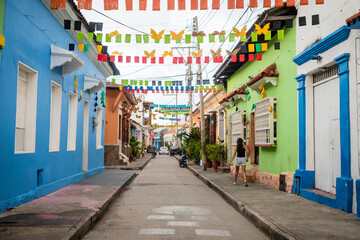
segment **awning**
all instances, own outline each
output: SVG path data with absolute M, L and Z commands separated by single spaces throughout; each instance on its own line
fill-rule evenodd
M 69 74 L 81 69 L 84 65 L 84 62 L 73 52 L 64 49 L 54 45 L 51 45 L 51 62 L 50 69 L 52 70 L 56 67 L 62 66 L 62 76 Z
M 90 94 L 91 94 L 100 90 L 104 88 L 105 86 L 105 84 L 101 79 L 86 75 L 84 75 L 84 91 L 89 90 L 90 90 Z

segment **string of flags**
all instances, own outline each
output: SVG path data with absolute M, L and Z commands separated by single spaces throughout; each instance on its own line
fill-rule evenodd
M 149 127 L 160 128 L 158 127 L 165 128 L 175 128 L 184 127 L 188 127 L 188 124 L 180 125 L 165 125 L 151 124 L 153 125 L 148 124 L 145 126 Z
M 188 108 L 192 107 L 192 104 L 188 105 L 162 105 L 154 104 L 150 104 L 150 107 L 157 107 L 162 108 L 166 109 L 164 108 L 177 109 L 184 108 Z
M 86 41 L 92 43 L 95 39 L 97 42 L 118 43 L 133 43 L 142 44 L 142 43 L 146 44 L 150 43 L 150 38 L 155 43 L 160 43 L 160 39 L 165 44 L 171 44 L 173 40 L 177 44 L 185 43 L 186 44 L 191 44 L 192 38 L 195 37 L 197 43 L 205 43 L 206 34 L 202 31 L 198 32 L 192 32 L 192 34 L 185 34 L 183 33 L 179 35 L 172 31 L 168 34 L 164 34 L 164 29 L 158 34 L 151 28 L 151 34 L 120 34 L 117 30 L 110 33 L 97 33 L 91 32 L 87 33 L 81 32 L 77 32 L 77 41 L 80 42 Z M 226 31 L 222 30 L 221 32 L 215 31 L 208 35 L 208 43 L 214 43 L 217 41 L 224 42 L 228 39 L 229 42 L 235 42 L 238 37 L 242 43 L 247 41 L 246 30 L 246 26 L 244 26 L 241 31 L 234 27 L 233 26 L 233 31 L 226 36 Z M 263 34 L 265 42 L 271 40 L 271 33 L 278 34 L 278 41 L 284 38 L 284 29 L 281 29 L 281 21 L 277 24 L 275 20 L 274 28 L 280 28 L 277 30 L 269 31 L 270 23 L 266 24 L 262 29 L 259 25 L 255 24 L 256 31 L 251 33 L 251 41 L 256 43 L 259 39 L 259 36 Z M 91 22 L 91 24 L 95 26 L 90 28 L 90 31 L 97 29 L 102 29 L 102 23 L 97 23 Z M 71 29 L 71 20 L 64 20 L 64 29 L 69 30 Z M 81 21 L 75 21 L 74 30 L 81 31 Z M 286 20 L 286 28 L 293 28 L 293 19 Z M 172 56 L 172 51 L 168 51 L 168 55 Z M 175 38 L 173 34 L 175 34 Z
M 163 117 L 159 117 L 160 120 L 166 120 L 175 121 L 179 121 L 182 119 L 174 118 L 169 118 Z
M 212 0 L 211 9 L 208 5 L 208 0 L 191 0 L 190 5 L 186 6 L 186 0 L 178 0 L 177 5 L 177 10 L 185 10 L 190 8 L 190 10 L 206 10 L 210 9 L 215 10 L 220 10 L 220 0 Z M 291 7 L 295 6 L 295 0 L 286 0 L 286 5 L 284 5 L 283 0 L 276 0 L 272 7 L 272 0 L 264 0 L 262 6 L 263 8 L 278 7 Z M 245 6 L 244 0 L 228 0 L 227 9 L 243 9 L 248 6 Z M 104 11 L 115 10 L 119 10 L 119 0 L 104 0 Z M 84 10 L 92 10 L 92 0 L 78 0 L 77 8 Z M 66 0 L 51 0 L 50 5 L 52 9 L 66 9 Z M 133 11 L 133 0 L 125 0 L 125 11 Z M 152 11 L 160 11 L 160 0 L 152 0 Z M 147 11 L 147 0 L 141 0 L 138 5 L 140 11 Z M 249 0 L 249 7 L 254 8 L 261 7 L 261 1 L 259 5 L 259 0 Z M 167 0 L 167 10 L 175 10 L 175 0 Z M 300 0 L 300 5 L 309 5 L 309 0 Z M 317 5 L 324 4 L 324 0 L 312 0 Z
M 219 90 L 220 90 L 220 85 L 215 85 L 217 86 L 183 86 L 179 87 L 177 86 L 173 87 L 172 85 L 171 87 L 165 86 L 167 87 L 160 86 L 162 87 L 156 86 L 119 86 L 119 90 L 123 92 L 124 93 L 145 93 L 145 94 L 150 92 L 153 93 L 189 93 L 210 92 L 215 92 Z

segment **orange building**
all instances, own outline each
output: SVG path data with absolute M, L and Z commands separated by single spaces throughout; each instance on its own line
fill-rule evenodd
M 127 162 L 130 155 L 130 148 L 129 144 L 130 138 L 130 126 L 132 109 L 136 104 L 136 99 L 134 93 L 124 93 L 118 88 L 122 85 L 109 83 L 108 81 L 106 88 L 106 100 L 105 121 L 105 151 L 104 164 L 105 166 L 114 165 L 119 165 L 123 164 Z
M 204 97 L 204 106 L 205 128 L 205 135 L 209 137 L 209 144 L 215 144 L 217 141 L 221 143 L 226 144 L 227 138 L 226 139 L 227 119 L 226 108 L 223 107 L 219 102 L 226 96 L 226 92 L 222 90 L 214 92 L 210 93 L 210 92 L 206 93 Z M 200 120 L 200 104 L 198 103 L 196 108 L 192 114 L 194 127 L 199 128 L 199 130 L 201 125 Z

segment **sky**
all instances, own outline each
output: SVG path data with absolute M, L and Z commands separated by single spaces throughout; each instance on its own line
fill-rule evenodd
M 222 46 L 217 39 L 214 43 L 209 43 L 208 39 L 208 35 L 215 31 L 226 30 L 226 36 L 232 31 L 232 27 L 240 29 L 246 25 L 248 30 L 261 12 L 263 8 L 247 9 L 246 4 L 244 9 L 227 9 L 227 0 L 220 0 L 220 10 L 212 10 L 211 7 L 212 0 L 207 1 L 209 10 L 190 10 L 190 5 L 190 0 L 186 0 L 186 7 L 188 10 L 177 11 L 177 1 L 175 1 L 175 10 L 167 11 L 167 1 L 161 0 L 160 11 L 152 11 L 152 1 L 147 1 L 147 11 L 138 11 L 138 1 L 133 1 L 133 11 L 125 11 L 125 1 L 119 0 L 119 10 L 104 11 L 104 0 L 93 0 L 92 6 L 93 10 L 80 10 L 88 22 L 103 22 L 103 29 L 102 33 L 106 34 L 116 30 L 121 34 L 123 39 L 125 34 L 137 34 L 150 33 L 151 28 L 158 32 L 164 29 L 166 34 L 170 34 L 170 30 L 177 33 L 184 29 L 186 34 L 191 34 L 193 31 L 193 20 L 196 15 L 198 19 L 199 31 L 205 31 L 204 43 L 200 44 L 200 47 L 203 51 L 203 56 L 211 56 L 210 49 L 217 50 L 221 46 L 223 58 L 227 55 L 226 50 L 232 50 L 236 44 L 236 42 L 225 41 Z M 116 82 L 121 84 L 121 79 L 137 80 L 176 81 L 183 81 L 184 86 L 188 67 L 180 64 L 172 64 L 171 58 L 167 57 L 164 64 L 120 63 L 116 62 L 116 65 L 119 70 L 121 75 L 116 77 Z M 188 57 L 188 46 L 192 47 L 196 47 L 195 42 L 188 44 L 183 43 L 177 44 L 173 41 L 169 44 L 164 44 L 163 38 L 158 45 L 151 38 L 148 44 L 136 44 L 133 36 L 131 43 L 114 43 L 116 42 L 107 43 L 103 42 L 108 48 L 109 53 L 115 51 L 122 52 L 124 56 L 144 56 L 144 50 L 150 52 L 155 49 L 156 50 L 155 57 L 160 57 L 164 51 L 173 51 L 174 55 Z M 154 93 L 149 93 L 145 95 L 145 100 L 158 104 L 173 105 L 177 103 L 182 105 L 190 103 L 188 94 L 170 94 L 166 95 Z M 221 64 L 209 63 L 201 66 L 203 79 L 209 79 L 212 84 L 213 76 Z M 193 96 L 193 105 L 199 102 L 199 95 L 194 93 Z M 191 66 L 193 74 L 197 74 L 198 65 L 194 63 Z M 156 124 L 168 124 L 168 121 L 156 120 Z M 193 75 L 192 85 L 196 85 L 197 76 Z M 183 49 L 175 49 L 172 47 L 187 47 Z M 258 4 L 262 7 L 262 0 L 258 0 Z M 194 48 L 190 50 L 196 52 Z M 112 77 L 107 80 L 111 81 Z

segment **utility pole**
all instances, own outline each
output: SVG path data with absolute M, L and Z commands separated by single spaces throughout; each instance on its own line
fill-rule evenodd
M 202 80 L 202 74 L 201 63 L 199 63 L 198 66 L 198 78 L 200 82 L 200 102 L 201 126 L 200 124 L 201 130 L 201 141 L 202 161 L 202 170 L 205 171 L 207 170 L 206 159 L 206 150 L 205 131 L 205 127 L 204 110 L 203 95 L 202 90 L 201 90 L 203 85 Z M 196 15 L 194 19 L 195 25 L 195 31 L 198 32 L 198 22 L 197 17 Z M 200 45 L 197 41 L 197 53 L 200 49 Z
M 188 81 L 189 85 L 188 83 L 189 89 L 189 100 L 190 112 L 189 117 L 190 115 L 189 126 L 189 133 L 191 133 L 193 124 L 192 113 L 192 95 L 191 91 L 190 87 L 191 89 L 192 75 L 191 64 L 188 64 L 188 72 L 189 76 Z M 190 47 L 188 50 L 188 56 L 190 56 Z

